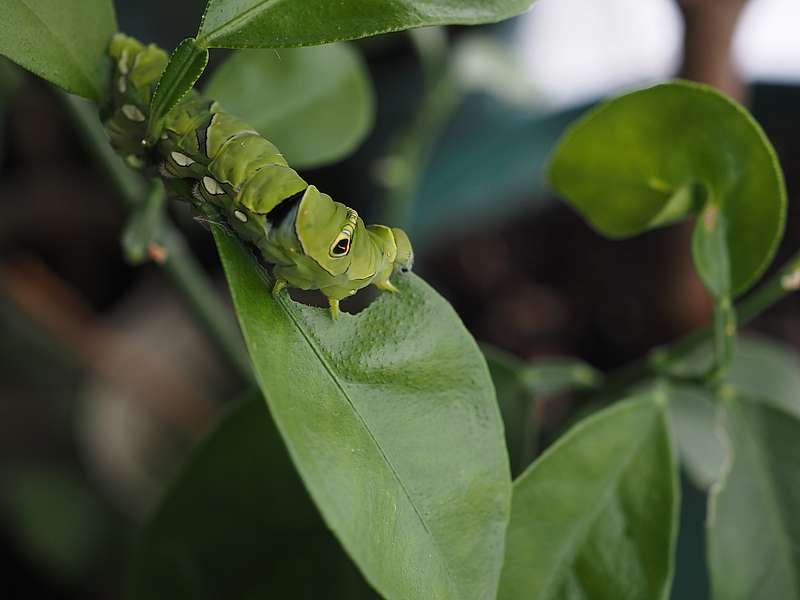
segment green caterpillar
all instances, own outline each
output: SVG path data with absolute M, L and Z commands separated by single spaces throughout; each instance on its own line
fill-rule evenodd
M 413 251 L 407 235 L 400 229 L 377 225 L 366 226 L 355 210 L 335 201 L 304 181 L 288 164 L 275 146 L 242 121 L 220 109 L 219 105 L 192 91 L 168 114 L 154 144 L 147 143 L 148 111 L 154 88 L 168 60 L 165 51 L 153 45 L 145 46 L 131 38 L 118 33 L 110 43 L 109 54 L 114 61 L 113 90 L 109 104 L 103 111 L 103 121 L 112 145 L 133 167 L 157 169 L 170 193 L 223 222 L 243 241 L 255 246 L 265 261 L 274 265 L 274 295 L 286 286 L 320 290 L 328 299 L 332 318 L 338 318 L 340 300 L 371 284 L 385 291 L 398 291 L 389 279 L 397 272 L 407 272 L 413 266 Z

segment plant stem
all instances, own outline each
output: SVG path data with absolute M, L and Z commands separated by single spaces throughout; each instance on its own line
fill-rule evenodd
M 252 379 L 252 370 L 236 325 L 229 317 L 230 310 L 221 300 L 200 266 L 188 249 L 185 240 L 180 232 L 165 215 L 163 229 L 167 258 L 161 265 L 205 333 L 231 367 L 246 379 Z M 92 104 L 74 96 L 61 94 L 66 108 L 78 125 L 92 155 L 104 169 L 119 193 L 120 200 L 129 211 L 137 210 L 144 202 L 146 187 L 142 178 L 137 176 L 112 149 L 98 121 L 96 110 Z
M 642 358 L 620 369 L 609 376 L 603 395 L 607 396 L 621 392 L 647 379 L 663 374 L 666 368 L 680 361 L 698 347 L 711 341 L 714 334 L 712 324 L 687 335 L 668 345 L 656 348 Z M 800 288 L 800 252 L 798 252 L 781 267 L 778 271 L 735 307 L 736 317 L 739 326 L 743 326 L 754 319 L 788 295 Z

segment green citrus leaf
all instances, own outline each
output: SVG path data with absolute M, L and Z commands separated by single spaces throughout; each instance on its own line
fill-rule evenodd
M 192 88 L 197 80 L 202 74 L 208 62 L 209 56 L 208 48 L 199 47 L 193 38 L 185 38 L 172 53 L 166 66 L 157 84 L 150 104 L 149 129 L 151 133 L 156 134 L 162 120 Z
M 751 335 L 740 338 L 736 343 L 732 362 L 727 373 L 728 382 L 738 391 L 756 401 L 763 402 L 800 418 L 800 359 L 790 347 L 772 340 Z M 703 389 L 686 386 L 669 386 L 669 413 L 682 462 L 692 480 L 702 489 L 706 489 L 718 479 L 723 467 L 726 454 L 717 407 L 711 395 Z M 710 347 L 706 346 L 695 352 L 680 368 L 687 373 L 698 373 L 704 371 L 710 363 L 713 353 Z
M 295 303 L 283 294 L 277 301 L 270 295 L 271 284 L 250 253 L 220 229 L 213 230 L 257 380 L 301 477 L 327 523 L 368 580 L 386 599 L 484 599 L 494 595 L 500 572 L 510 498 L 510 477 L 501 421 L 486 364 L 476 344 L 447 302 L 413 273 L 396 279 L 399 294 L 383 293 L 359 315 L 344 314 L 334 322 L 327 311 Z
M 337 41 L 354 39 L 418 27 L 449 24 L 476 24 L 500 21 L 525 11 L 535 0 L 430 0 L 423 2 L 412 0 L 343 0 L 336 2 L 321 2 L 314 0 L 209 0 L 199 30 L 198 39 L 210 47 L 245 48 L 273 48 L 317 45 Z
M 321 598 L 363 599 L 375 597 L 326 528 L 296 473 L 285 447 L 269 416 L 260 394 L 250 394 L 248 398 L 235 404 L 218 424 L 192 452 L 185 468 L 168 490 L 163 500 L 144 528 L 135 550 L 129 596 L 133 600 L 173 600 L 179 598 Z
M 345 43 L 321 47 L 296 49 L 238 51 L 213 72 L 204 92 L 207 97 L 218 100 L 225 109 L 245 120 L 280 149 L 292 166 L 299 168 L 313 167 L 341 159 L 352 152 L 364 139 L 372 127 L 374 116 L 373 94 L 368 71 L 358 51 Z
M 637 398 L 617 404 L 582 421 L 555 443 L 515 481 L 505 560 L 498 599 L 502 600 L 535 599 L 540 600 L 558 599 L 617 600 L 621 598 L 651 600 L 668 598 L 671 581 L 679 504 L 676 467 L 665 417 L 661 392 L 651 391 Z
M 729 439 L 730 457 L 727 469 L 719 483 L 712 488 L 707 518 L 708 561 L 711 578 L 712 598 L 716 600 L 770 600 L 779 598 L 790 600 L 800 598 L 800 450 L 800 419 L 764 403 L 739 399 L 726 402 L 724 424 Z
M 2 17 L 0 21 L 0 52 L 21 66 L 72 93 L 80 95 L 101 103 L 108 93 L 111 67 L 106 51 L 111 38 L 117 29 L 113 5 L 110 0 L 8 0 L 3 3 Z
M 786 209 L 786 200 L 782 174 L 773 149 L 759 126 L 741 106 L 709 87 L 686 82 L 673 82 L 634 92 L 609 101 L 591 112 L 568 130 L 554 153 L 549 169 L 551 183 L 593 227 L 608 237 L 623 238 L 694 214 L 708 200 L 718 204 L 727 224 L 727 248 L 730 254 L 730 286 L 734 295 L 744 292 L 769 264 L 782 235 Z

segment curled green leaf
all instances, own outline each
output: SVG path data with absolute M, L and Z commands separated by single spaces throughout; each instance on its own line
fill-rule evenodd
M 726 234 L 730 266 L 730 287 L 733 297 L 746 291 L 771 261 L 783 232 L 786 208 L 786 198 L 782 173 L 773 149 L 760 127 L 742 107 L 708 86 L 678 81 L 634 92 L 609 101 L 590 113 L 569 129 L 555 151 L 548 170 L 553 185 L 587 221 L 601 233 L 612 238 L 623 238 L 694 215 L 710 201 L 717 205 L 727 224 Z

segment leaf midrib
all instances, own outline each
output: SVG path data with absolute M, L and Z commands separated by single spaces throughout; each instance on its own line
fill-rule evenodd
M 335 371 L 324 355 L 316 340 L 306 332 L 297 316 L 286 303 L 292 300 L 279 299 L 278 304 L 301 334 L 325 370 L 332 382 L 350 406 L 358 421 L 367 433 L 396 481 L 428 536 L 433 548 L 437 550 L 439 557 L 439 561 L 448 579 L 448 585 L 451 590 L 459 590 L 448 563 L 442 557 L 441 549 L 437 539 L 432 533 L 426 521 L 392 462 L 378 440 L 367 422 L 335 375 Z
M 261 0 L 254 5 L 223 23 L 213 30 L 205 32 L 198 36 L 197 40 L 199 44 L 215 43 L 213 41 L 226 35 L 224 32 L 231 29 L 236 30 L 240 23 L 244 25 L 259 17 L 262 10 L 266 11 L 285 1 L 283 0 Z M 252 16 L 252 13 L 258 13 Z
M 618 484 L 620 476 L 628 467 L 652 429 L 652 421 L 657 417 L 657 413 L 651 417 L 651 422 L 627 454 L 601 493 L 602 502 L 597 502 L 596 507 L 585 516 L 580 522 L 580 526 L 576 528 L 576 532 L 570 537 L 570 544 L 565 545 L 565 550 L 561 552 L 549 578 L 545 581 L 545 585 L 541 589 L 541 598 L 553 597 L 550 590 L 565 570 L 569 569 L 577 553 L 574 549 L 579 541 L 585 540 L 592 527 L 605 507 L 611 494 Z

